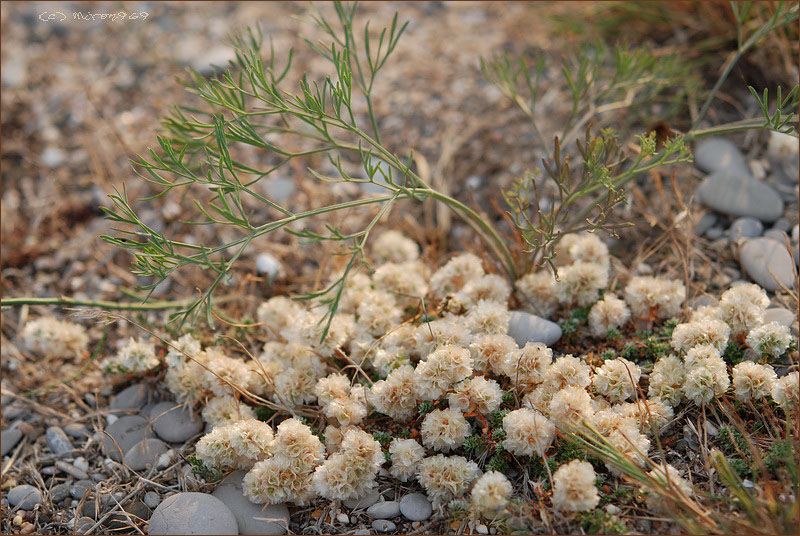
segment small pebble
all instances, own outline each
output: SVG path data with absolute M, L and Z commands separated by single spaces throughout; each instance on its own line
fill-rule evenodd
M 95 522 L 92 518 L 88 517 L 80 517 L 74 524 L 70 523 L 70 528 L 74 527 L 77 534 L 84 534 L 94 526 Z
M 0 456 L 4 456 L 10 452 L 15 447 L 22 437 L 23 435 L 22 431 L 16 427 L 11 427 L 2 431 L 0 435 Z
M 336 517 L 337 521 L 344 524 L 349 524 L 350 520 L 349 516 L 345 513 L 341 512 L 343 513 L 339 513 Z
M 83 471 L 88 471 L 89 469 L 89 464 L 83 456 L 79 456 L 74 460 L 73 465 L 75 467 Z
M 72 497 L 79 500 L 83 497 L 86 492 L 94 488 L 94 482 L 87 480 L 79 480 L 74 483 L 70 488 L 69 492 Z
M 140 471 L 156 464 L 161 456 L 169 450 L 169 446 L 157 439 L 151 438 L 143 440 L 132 447 L 124 456 L 124 464 L 134 471 Z
M 229 475 L 217 486 L 212 495 L 223 502 L 230 510 L 236 519 L 240 535 L 260 535 L 264 534 L 281 535 L 287 532 L 290 520 L 290 514 L 286 504 L 265 505 L 255 504 L 245 497 L 242 490 L 242 482 L 246 471 L 235 471 Z
M 40 473 L 44 475 L 50 476 L 55 475 L 58 471 L 58 469 L 54 466 L 48 466 L 40 469 Z
M 607 504 L 605 508 L 607 512 L 608 513 L 612 515 L 616 515 L 620 513 L 621 509 L 617 506 L 613 504 Z
M 280 274 L 282 270 L 282 266 L 279 260 L 269 253 L 263 252 L 256 257 L 256 268 L 258 273 L 264 275 L 266 278 L 268 283 L 272 283 Z
M 366 514 L 373 519 L 389 519 L 397 516 L 400 512 L 400 504 L 395 501 L 376 502 L 366 510 Z
M 353 509 L 363 509 L 368 508 L 379 501 L 382 495 L 377 491 L 373 490 L 369 494 L 362 498 L 358 499 L 351 499 L 343 500 L 342 503 L 346 508 Z
M 797 318 L 796 314 L 789 310 L 784 308 L 775 307 L 766 309 L 764 316 L 764 323 L 776 322 L 787 327 L 791 327 L 792 324 Z
M 792 229 L 792 241 L 796 243 L 800 240 L 800 225 L 795 225 Z
M 706 237 L 710 240 L 717 240 L 722 237 L 724 232 L 722 228 L 716 227 L 712 227 L 706 231 Z
M 161 501 L 161 499 L 158 494 L 154 491 L 148 491 L 144 496 L 143 501 L 150 509 L 155 509 Z
M 484 535 L 489 533 L 488 527 L 484 524 L 478 524 L 475 529 L 478 534 L 484 534 Z
M 738 147 L 732 142 L 725 138 L 717 137 L 706 137 L 697 142 L 694 148 L 694 162 L 697 167 L 709 173 L 720 170 L 725 170 L 729 169 L 743 171 L 747 169 L 747 165 L 744 157 Z
M 127 411 L 136 411 L 142 408 L 147 401 L 149 390 L 147 385 L 139 383 L 129 386 L 112 398 L 109 404 L 110 409 L 123 413 Z
M 52 487 L 50 491 L 50 500 L 55 503 L 58 503 L 68 498 L 70 494 L 70 485 L 66 483 L 56 485 Z
M 749 217 L 741 217 L 734 220 L 730 228 L 730 236 L 731 240 L 735 241 L 741 238 L 753 238 L 759 236 L 763 233 L 764 227 L 760 220 Z
M 716 437 L 719 433 L 717 426 L 716 426 L 712 423 L 710 421 L 706 420 L 705 422 L 704 420 L 704 427 L 706 432 L 708 436 Z
M 372 522 L 371 526 L 377 531 L 387 533 L 385 532 L 390 532 L 396 530 L 396 525 L 391 521 L 383 519 L 379 519 Z
M 201 432 L 204 426 L 204 421 L 187 405 L 180 406 L 174 402 L 163 402 L 156 405 L 151 411 L 153 421 L 152 425 L 155 432 L 159 437 L 165 441 L 172 443 L 180 443 L 186 441 L 195 435 Z
M 740 261 L 744 269 L 754 281 L 767 290 L 774 291 L 784 286 L 790 289 L 794 288 L 794 261 L 791 255 L 784 245 L 774 240 L 766 238 L 754 238 L 747 241 L 742 248 L 740 254 Z
M 509 321 L 508 330 L 508 335 L 514 338 L 520 348 L 524 347 L 527 342 L 541 342 L 547 346 L 551 346 L 561 338 L 562 331 L 558 324 L 523 311 L 512 311 Z
M 89 476 L 87 472 L 78 468 L 73 465 L 60 460 L 55 462 L 55 467 L 64 472 L 80 480 L 88 480 Z M 88 463 L 87 466 L 88 469 Z
M 400 502 L 400 511 L 406 518 L 412 521 L 423 521 L 428 519 L 432 513 L 432 505 L 425 495 L 421 493 L 412 493 L 403 497 Z
M 237 521 L 230 509 L 219 499 L 209 494 L 194 492 L 186 492 L 173 495 L 163 500 L 152 514 L 149 525 L 149 534 L 156 535 L 201 534 L 234 535 L 239 533 Z
M 35 528 L 33 524 L 29 522 L 24 522 L 21 527 L 20 530 L 20 534 L 29 534 L 33 533 Z
M 791 223 L 785 218 L 781 217 L 773 223 L 772 229 L 779 231 L 788 232 L 791 227 Z
M 108 456 L 114 461 L 121 461 L 124 453 L 128 452 L 132 447 L 144 439 L 148 432 L 148 421 L 145 417 L 138 416 L 124 416 L 120 418 L 106 429 L 106 434 L 103 435 L 103 442 Z
M 35 487 L 28 485 L 18 485 L 10 490 L 7 495 L 8 502 L 13 507 L 17 507 L 21 510 L 33 510 L 34 507 L 42 503 L 42 496 L 40 491 Z
M 72 450 L 73 446 L 66 434 L 62 429 L 56 426 L 50 426 L 46 432 L 46 441 L 51 450 L 56 454 L 62 454 Z
M 90 437 L 90 434 L 86 427 L 78 423 L 71 423 L 64 426 L 63 429 L 67 435 L 73 438 L 80 439 L 84 439 Z

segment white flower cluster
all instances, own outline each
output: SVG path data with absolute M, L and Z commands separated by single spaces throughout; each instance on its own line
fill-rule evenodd
M 64 320 L 59 320 L 50 316 L 45 316 L 25 323 L 21 333 L 21 337 L 23 344 L 28 350 L 41 356 L 52 357 L 78 357 L 86 352 L 89 340 L 84 327 L 78 324 Z
M 553 476 L 553 492 L 552 501 L 555 508 L 562 511 L 572 512 L 589 511 L 598 505 L 600 499 L 598 491 L 595 485 L 596 475 L 591 463 L 575 459 L 566 464 L 560 466 Z
M 678 314 L 685 299 L 685 287 L 682 282 L 661 277 L 645 276 L 636 276 L 630 280 L 624 291 L 626 301 L 635 317 L 644 319 L 661 320 L 673 317 Z
M 543 455 L 544 451 L 552 444 L 555 436 L 555 425 L 542 414 L 532 409 L 521 408 L 510 412 L 503 419 L 502 424 L 506 437 L 503 441 L 503 447 L 514 454 L 524 456 Z
M 450 409 L 438 409 L 432 411 L 425 416 L 420 430 L 423 444 L 439 451 L 447 452 L 462 445 L 464 441 L 470 434 L 471 428 L 461 411 Z
M 156 355 L 155 346 L 152 342 L 130 338 L 128 342 L 120 349 L 116 355 L 105 360 L 103 367 L 106 371 L 122 373 L 135 373 L 148 371 L 158 366 L 161 362 Z
M 270 449 L 273 455 L 256 463 L 243 479 L 243 491 L 250 501 L 260 504 L 277 504 L 288 501 L 300 505 L 306 505 L 314 496 L 314 487 L 312 483 L 312 476 L 315 468 L 322 462 L 324 455 L 324 448 L 318 437 L 312 433 L 310 428 L 293 418 L 281 422 L 277 428 L 277 433 Z
M 341 427 L 360 423 L 367 414 L 366 389 L 361 385 L 351 386 L 350 381 L 347 376 L 340 374 L 332 374 L 318 381 L 314 391 L 326 417 L 336 419 Z
M 196 457 L 208 467 L 217 467 L 225 471 L 237 469 L 248 470 L 252 468 L 254 464 L 268 457 L 272 454 L 274 435 L 272 428 L 266 423 L 253 419 L 247 419 L 216 427 L 212 431 L 201 438 L 196 445 Z
M 332 500 L 343 500 L 364 497 L 375 485 L 375 478 L 384 459 L 380 444 L 369 434 L 360 430 L 350 430 L 345 433 L 338 451 L 327 458 L 322 465 L 317 466 L 313 475 L 313 485 L 315 490 L 320 496 Z
M 660 492 L 654 486 L 644 486 L 642 489 L 649 510 L 658 513 L 667 513 L 672 505 L 666 498 L 667 495 L 682 495 L 687 498 L 691 498 L 694 493 L 694 489 L 691 483 L 681 477 L 677 469 L 671 465 L 667 464 L 663 466 L 657 466 L 647 474 L 662 487 L 672 491 L 668 493 Z
M 465 493 L 473 482 L 479 477 L 481 472 L 477 464 L 460 456 L 452 456 L 436 455 L 425 458 L 421 461 L 418 476 L 418 481 L 426 491 L 429 498 L 435 506 L 441 505 Z
M 673 406 L 678 404 L 684 399 L 700 404 L 708 403 L 712 398 L 725 392 L 732 383 L 722 355 L 732 338 L 740 342 L 744 342 L 758 354 L 767 359 L 777 358 L 787 350 L 793 341 L 788 328 L 775 322 L 763 324 L 764 313 L 770 301 L 765 292 L 759 285 L 744 283 L 730 288 L 721 295 L 719 306 L 704 305 L 694 312 L 689 322 L 676 325 L 670 343 L 679 354 L 661 358 L 654 364 L 649 383 L 649 396 L 656 397 Z M 733 369 L 733 386 L 736 397 L 743 401 L 760 400 L 771 394 L 776 382 L 776 374 L 771 366 L 747 362 L 738 363 Z
M 425 450 L 415 439 L 400 439 L 394 438 L 390 444 L 389 449 L 391 456 L 392 464 L 390 470 L 390 474 L 401 481 L 406 482 L 411 478 L 417 475 L 420 463 L 425 456 Z
M 502 510 L 508 505 L 510 497 L 513 495 L 513 487 L 505 475 L 496 471 L 489 471 L 481 476 L 474 485 L 471 492 L 471 503 L 474 510 L 479 513 L 485 515 L 492 515 L 496 514 Z

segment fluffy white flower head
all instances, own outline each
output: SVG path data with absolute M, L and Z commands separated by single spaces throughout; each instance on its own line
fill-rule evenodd
M 591 463 L 575 459 L 559 467 L 553 476 L 553 506 L 558 510 L 570 512 L 576 512 L 592 510 L 598 505 L 600 498 L 595 483 L 596 475 Z
M 590 328 L 593 335 L 597 337 L 605 337 L 609 330 L 618 328 L 624 325 L 630 317 L 630 311 L 626 304 L 622 299 L 610 294 L 606 294 L 603 299 L 596 302 L 591 308 L 588 319 Z
M 788 327 L 773 321 L 753 329 L 749 333 L 746 338 L 746 343 L 755 351 L 762 356 L 769 358 L 775 359 L 781 356 L 790 346 L 792 339 Z
M 21 333 L 21 338 L 24 345 L 30 351 L 42 356 L 57 357 L 79 356 L 86 352 L 89 340 L 84 327 L 78 324 L 64 320 L 59 320 L 50 316 L 45 316 L 26 322 Z
M 390 468 L 390 474 L 401 481 L 406 482 L 411 478 L 417 474 L 420 463 L 425 456 L 425 450 L 415 439 L 402 439 L 394 438 L 390 444 L 389 449 L 389 453 L 391 454 L 392 464 Z
M 471 503 L 474 509 L 478 512 L 488 515 L 496 514 L 507 506 L 510 498 L 513 493 L 513 487 L 505 475 L 496 471 L 489 471 L 481 476 L 474 485 L 471 494 Z
M 437 410 L 432 411 L 425 416 L 420 430 L 423 444 L 432 448 L 438 451 L 448 452 L 462 445 L 465 439 L 469 436 L 471 428 L 461 412 L 451 409 Z
M 439 506 L 456 497 L 460 496 L 466 492 L 471 484 L 480 474 L 480 470 L 477 464 L 460 456 L 452 456 L 436 455 L 422 460 L 418 476 L 418 481 L 425 490 L 435 507 Z
M 772 367 L 768 365 L 763 365 L 747 361 L 745 361 L 736 365 L 733 369 L 733 385 L 736 397 L 740 400 L 745 401 L 760 400 L 770 395 L 775 382 L 777 379 L 776 373 Z
M 618 358 L 605 361 L 601 367 L 597 369 L 594 378 L 594 385 L 597 390 L 611 401 L 622 401 L 632 396 L 636 391 L 641 374 L 641 370 L 639 366 L 623 358 Z
M 551 421 L 537 411 L 525 408 L 509 412 L 503 419 L 503 429 L 506 433 L 506 437 L 503 442 L 503 447 L 510 452 L 522 456 L 543 455 L 544 451 L 552 444 L 555 436 L 555 426 Z

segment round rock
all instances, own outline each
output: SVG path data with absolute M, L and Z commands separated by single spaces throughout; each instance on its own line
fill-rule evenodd
M 743 268 L 755 282 L 767 290 L 774 291 L 783 287 L 794 288 L 794 261 L 786 246 L 774 240 L 767 238 L 755 238 L 747 241 L 742 248 L 740 255 L 740 261 Z
M 156 464 L 160 456 L 169 450 L 169 446 L 160 440 L 153 438 L 149 438 L 141 441 L 132 447 L 124 454 L 124 464 L 133 470 L 138 471 L 146 469 L 148 466 L 152 466 Z
M 52 426 L 46 430 L 46 441 L 51 450 L 56 454 L 62 454 L 73 449 L 73 446 L 66 434 L 60 427 Z
M 0 435 L 0 456 L 4 456 L 10 452 L 15 447 L 22 437 L 23 435 L 22 431 L 16 427 L 11 427 L 2 431 Z
M 115 410 L 120 413 L 128 411 L 137 411 L 143 407 L 147 401 L 148 395 L 148 387 L 144 384 L 135 384 L 126 388 L 111 399 L 109 406 L 111 410 Z
M 29 485 L 20 485 L 11 489 L 7 495 L 7 500 L 12 507 L 17 507 L 22 510 L 33 510 L 34 507 L 42 503 L 42 495 L 38 489 Z
M 741 238 L 752 238 L 760 236 L 763 232 L 764 227 L 760 220 L 750 217 L 743 217 L 735 219 L 730 228 L 730 236 L 731 240 L 735 241 Z
M 238 535 L 238 527 L 236 519 L 230 509 L 218 498 L 208 494 L 193 492 L 185 492 L 171 496 L 162 501 L 153 513 L 149 523 L 148 533 L 154 535 Z
M 695 226 L 694 230 L 696 235 L 701 236 L 712 227 L 718 221 L 716 215 L 711 212 L 707 212 L 700 218 Z
M 694 161 L 697 167 L 709 173 L 721 170 L 746 170 L 747 166 L 744 157 L 738 147 L 730 141 L 726 139 L 717 137 L 709 137 L 700 140 L 695 146 L 694 151 Z
M 698 187 L 697 194 L 700 201 L 707 206 L 721 213 L 736 216 L 749 216 L 769 223 L 776 220 L 783 215 L 783 201 L 775 190 L 768 185 L 741 174 L 724 170 L 713 173 L 705 178 Z
M 764 323 L 776 322 L 787 327 L 791 327 L 792 323 L 796 320 L 796 315 L 792 312 L 784 308 L 775 307 L 766 309 L 764 316 Z
M 151 410 L 150 414 L 153 419 L 153 429 L 158 436 L 165 441 L 172 443 L 178 443 L 183 442 L 202 431 L 204 424 L 203 420 L 187 405 L 179 405 L 173 402 L 163 402 L 158 404 Z
M 143 496 L 143 501 L 145 505 L 152 509 L 154 509 L 160 504 L 161 500 L 160 496 L 154 491 L 149 491 Z
M 393 531 L 396 529 L 396 525 L 391 521 L 384 519 L 377 519 L 371 523 L 372 527 L 379 532 L 384 532 L 384 533 Z
M 390 519 L 400 514 L 400 504 L 396 501 L 385 501 L 376 503 L 371 506 L 366 510 L 366 514 L 373 519 Z
M 381 499 L 381 495 L 377 490 L 373 490 L 363 497 L 358 499 L 347 499 L 342 501 L 342 504 L 346 507 L 350 509 L 363 509 L 368 508 L 379 501 Z
M 103 435 L 103 440 L 106 452 L 111 459 L 115 461 L 122 461 L 123 455 L 148 435 L 148 420 L 141 416 L 136 415 L 134 416 L 124 416 L 120 418 L 108 427 Z
M 229 475 L 217 486 L 212 495 L 223 502 L 233 514 L 238 524 L 239 534 L 246 535 L 258 535 L 262 534 L 281 535 L 287 533 L 289 522 L 289 512 L 286 504 L 270 505 L 260 505 L 253 503 L 242 494 L 242 481 L 246 473 L 245 471 L 235 471 Z
M 540 342 L 548 346 L 550 346 L 559 340 L 562 334 L 562 331 L 559 325 L 550 321 L 523 311 L 512 311 L 509 322 L 508 331 L 508 335 L 514 339 L 520 348 L 524 347 L 527 342 Z
M 432 505 L 425 495 L 421 493 L 412 493 L 403 497 L 400 502 L 400 510 L 403 516 L 412 521 L 423 521 L 429 518 L 432 513 Z

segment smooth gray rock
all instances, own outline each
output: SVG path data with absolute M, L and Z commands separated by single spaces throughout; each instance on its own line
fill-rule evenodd
M 772 229 L 779 231 L 782 231 L 788 233 L 791 227 L 791 223 L 785 218 L 781 217 L 773 223 Z
M 706 212 L 698 221 L 696 225 L 694 230 L 696 235 L 701 236 L 705 234 L 717 221 L 717 216 L 711 212 Z
M 110 517 L 104 522 L 104 526 L 116 533 L 126 529 L 130 530 L 131 526 L 131 520 L 135 523 L 137 519 L 148 520 L 151 516 L 153 512 L 141 500 L 135 500 L 127 503 L 122 506 L 125 513 L 120 512 L 112 513 Z
M 774 291 L 784 286 L 788 288 L 794 288 L 794 261 L 786 246 L 774 240 L 767 238 L 757 238 L 747 240 L 740 253 L 740 261 L 743 268 L 754 281 L 767 290 Z
M 178 443 L 186 441 L 195 435 L 201 432 L 204 426 L 204 422 L 201 417 L 192 410 L 190 406 L 186 405 L 180 405 L 174 402 L 163 402 L 156 405 L 150 412 L 153 429 L 158 436 L 165 441 L 172 443 Z
M 562 330 L 558 324 L 523 311 L 512 311 L 509 322 L 508 333 L 516 342 L 521 349 L 528 342 L 541 342 L 548 346 L 550 346 L 559 340 L 562 334 Z
M 94 489 L 94 482 L 86 479 L 82 479 L 75 482 L 71 485 L 69 489 L 69 493 L 72 498 L 80 500 L 86 493 L 88 491 Z
M 132 416 L 124 416 L 120 418 L 108 427 L 103 435 L 103 441 L 106 452 L 111 459 L 115 461 L 122 461 L 123 455 L 148 435 L 148 420 L 144 417 L 136 415 Z
M 423 521 L 429 518 L 432 513 L 432 505 L 425 495 L 421 493 L 412 493 L 403 497 L 400 502 L 400 510 L 403 516 L 412 521 Z
M 67 435 L 73 438 L 80 439 L 86 439 L 92 435 L 90 433 L 86 427 L 78 423 L 71 423 L 64 426 L 63 429 Z
M 344 506 L 350 509 L 363 509 L 368 508 L 379 501 L 381 498 L 381 494 L 377 491 L 373 490 L 364 497 L 357 499 L 351 499 L 343 500 L 342 503 Z
M 717 240 L 722 237 L 724 232 L 722 228 L 718 227 L 712 227 L 706 231 L 706 237 L 711 240 Z
M 42 503 L 42 496 L 40 491 L 35 487 L 28 485 L 18 485 L 10 490 L 7 495 L 7 500 L 12 507 L 17 507 L 22 510 L 33 510 L 34 507 Z
M 777 307 L 766 309 L 764 316 L 764 323 L 776 322 L 789 328 L 797 318 L 797 315 L 788 309 Z
M 156 509 L 153 513 L 148 526 L 148 533 L 152 535 L 234 535 L 238 534 L 238 527 L 236 519 L 228 507 L 219 499 L 209 494 L 193 492 L 186 492 L 167 497 Z
M 169 446 L 160 440 L 153 438 L 149 438 L 141 441 L 132 447 L 124 455 L 123 461 L 131 470 L 140 471 L 156 464 L 160 456 L 169 450 Z
M 745 159 L 743 155 L 736 145 L 727 139 L 716 137 L 709 137 L 700 140 L 695 146 L 694 151 L 694 162 L 698 168 L 710 173 L 720 170 L 733 170 L 747 172 L 747 167 Z
M 400 504 L 396 501 L 386 501 L 375 503 L 366 510 L 366 514 L 373 519 L 390 519 L 400 514 Z
M 161 500 L 160 496 L 154 491 L 149 491 L 143 496 L 143 501 L 149 508 L 154 509 L 160 504 Z
M 149 390 L 146 384 L 135 384 L 126 388 L 111 399 L 109 406 L 111 410 L 115 410 L 119 413 L 137 411 L 143 407 L 147 401 Z
M 23 435 L 22 431 L 18 428 L 13 426 L 3 430 L 0 434 L 0 456 L 4 456 L 12 451 L 12 450 L 20 441 Z
M 384 519 L 377 519 L 370 524 L 376 531 L 381 532 L 390 532 L 396 530 L 396 525 L 391 521 Z
M 242 481 L 246 473 L 245 471 L 235 471 L 229 475 L 217 486 L 212 495 L 222 501 L 230 510 L 236 519 L 239 529 L 239 534 L 246 535 L 284 535 L 288 529 L 290 515 L 286 504 L 270 505 L 263 505 L 255 504 L 245 497 L 242 491 Z
M 70 484 L 64 483 L 53 486 L 49 491 L 50 499 L 53 503 L 59 503 L 65 499 L 70 496 Z
M 61 454 L 73 450 L 73 446 L 66 434 L 60 427 L 52 426 L 46 430 L 46 441 L 51 450 L 56 454 Z
M 95 521 L 90 517 L 83 516 L 77 519 L 75 523 L 74 528 L 77 534 L 85 534 L 95 525 Z M 73 528 L 72 523 L 69 528 Z
M 750 217 L 741 217 L 734 220 L 729 230 L 731 240 L 735 241 L 741 238 L 752 238 L 760 236 L 763 233 L 764 227 L 760 220 Z
M 295 182 L 291 178 L 278 176 L 270 178 L 264 180 L 264 189 L 269 200 L 279 204 L 287 200 L 293 195 L 296 190 Z
M 770 229 L 765 232 L 763 236 L 770 239 L 774 240 L 780 243 L 785 245 L 790 244 L 788 235 L 784 232 L 774 229 Z
M 768 185 L 743 175 L 726 171 L 718 171 L 706 177 L 698 187 L 697 194 L 700 201 L 707 206 L 719 212 L 735 216 L 749 216 L 769 223 L 776 220 L 783 215 L 783 201 L 776 191 Z
M 66 473 L 71 476 L 80 480 L 88 480 L 89 478 L 88 473 L 73 465 L 61 460 L 55 462 L 55 466 L 60 470 Z
M 255 259 L 257 272 L 265 276 L 268 282 L 273 282 L 280 274 L 282 270 L 282 266 L 279 260 L 269 253 L 265 252 L 261 252 Z

